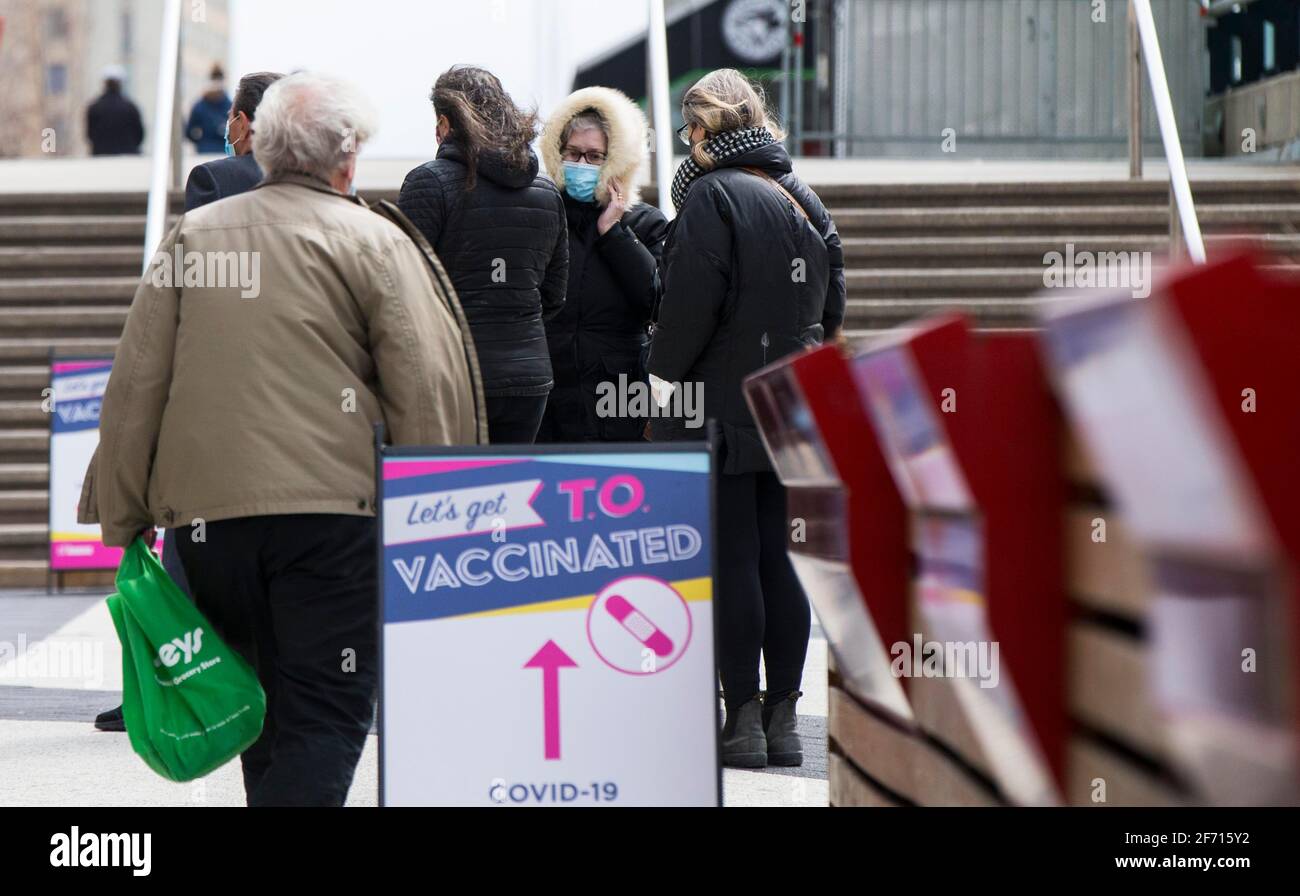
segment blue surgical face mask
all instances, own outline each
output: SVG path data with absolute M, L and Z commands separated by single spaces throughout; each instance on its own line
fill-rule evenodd
M 230 143 L 229 138 L 230 122 L 227 118 L 223 137 L 224 141 L 224 152 L 227 157 L 234 157 L 236 154 L 236 148 Z
M 566 192 L 574 199 L 581 202 L 594 202 L 594 192 L 599 178 L 600 166 L 583 163 L 564 161 L 563 166 Z

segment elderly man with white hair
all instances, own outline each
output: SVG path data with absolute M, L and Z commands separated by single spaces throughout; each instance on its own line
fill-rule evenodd
M 376 677 L 376 545 L 373 426 L 382 422 L 395 445 L 467 445 L 487 441 L 482 393 L 474 347 L 455 295 L 431 251 L 394 207 L 371 209 L 351 194 L 358 149 L 375 131 L 369 107 L 346 83 L 301 72 L 273 83 L 258 108 L 257 152 L 267 177 L 255 190 L 188 212 L 168 234 L 134 296 L 103 403 L 99 447 L 80 503 L 84 520 L 101 522 L 105 544 L 122 546 L 160 526 L 176 529 L 179 551 L 198 606 L 222 637 L 252 663 L 268 695 L 263 736 L 241 756 L 249 805 L 342 805 L 372 721 Z

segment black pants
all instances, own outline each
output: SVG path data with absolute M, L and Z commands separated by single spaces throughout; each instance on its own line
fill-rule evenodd
M 373 718 L 377 670 L 376 526 L 374 518 L 348 515 L 304 514 L 249 517 L 207 523 L 204 543 L 181 537 L 176 541 L 197 605 L 224 640 L 253 666 L 268 698 L 267 713 L 261 737 L 241 756 L 248 805 L 343 806 Z
M 547 395 L 534 396 L 488 396 L 485 401 L 488 418 L 489 440 L 491 444 L 531 444 L 535 442 L 546 406 Z
M 186 526 L 169 529 L 165 531 L 161 556 L 161 561 L 165 570 L 186 596 L 192 598 L 185 571 L 178 552 L 177 543 L 181 538 L 192 539 L 192 529 Z
M 809 640 L 811 620 L 810 606 L 788 558 L 787 549 L 791 532 L 786 515 L 786 491 L 774 473 L 717 474 L 718 545 L 717 550 L 719 621 L 719 670 L 728 711 L 732 711 L 758 694 L 760 652 L 766 669 L 768 697 L 778 699 L 799 688 Z

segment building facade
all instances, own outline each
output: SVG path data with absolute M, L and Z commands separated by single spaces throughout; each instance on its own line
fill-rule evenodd
M 881 157 L 941 158 L 948 149 L 965 158 L 1125 158 L 1128 137 L 1127 0 L 838 0 L 846 29 L 842 57 L 836 61 L 836 86 L 844 91 L 833 126 L 848 154 Z M 1206 22 L 1196 0 L 1153 0 L 1152 4 L 1174 108 L 1185 153 L 1199 156 L 1207 81 Z M 1143 76 L 1143 138 L 1152 155 L 1162 155 L 1150 91 Z
M 0 131 L 0 157 L 83 156 L 90 152 L 84 136 L 85 109 L 102 91 L 102 73 L 107 66 L 120 65 L 125 71 L 124 92 L 139 106 L 148 135 L 153 125 L 164 0 L 0 0 L 0 119 L 7 123 Z M 224 66 L 229 56 L 229 0 L 186 0 L 183 5 L 179 113 L 183 116 L 202 91 L 214 63 Z
M 669 5 L 669 63 L 675 102 L 682 89 L 706 70 L 723 64 L 740 68 L 767 85 L 770 100 L 791 132 L 791 147 L 802 154 L 937 159 L 950 152 L 966 158 L 1122 158 L 1128 150 L 1127 0 L 680 0 Z M 1152 0 L 1169 85 L 1185 154 L 1200 155 L 1208 80 L 1207 19 L 1199 0 Z M 639 38 L 581 66 L 574 86 L 611 82 L 635 97 L 645 96 L 645 43 Z M 1149 153 L 1162 154 L 1149 87 L 1143 78 L 1143 132 Z
M 1256 159 L 1300 161 L 1300 5 L 1294 0 L 1249 0 L 1211 6 L 1208 36 L 1210 92 L 1206 113 L 1206 153 Z

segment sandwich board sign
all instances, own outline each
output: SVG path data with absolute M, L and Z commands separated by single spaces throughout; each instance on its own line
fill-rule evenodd
M 712 457 L 703 444 L 674 443 L 661 445 L 529 446 L 383 449 L 378 458 L 380 517 L 380 801 L 382 805 L 692 805 L 720 804 L 717 683 L 714 660 Z
M 49 486 L 48 490 L 49 572 L 62 581 L 61 574 L 72 571 L 113 570 L 120 565 L 123 548 L 104 546 L 99 524 L 84 524 L 77 521 L 79 505 L 85 475 L 98 446 L 100 413 L 114 359 L 110 356 L 50 357 L 50 385 L 46 395 L 50 417 L 48 452 Z M 165 529 L 154 542 L 153 550 L 161 555 Z
M 48 515 L 49 525 L 49 570 L 56 573 L 72 570 L 115 569 L 120 562 L 122 549 L 103 546 L 99 525 L 77 523 L 77 513 L 84 475 L 97 446 L 100 408 L 113 362 L 111 357 L 59 358 L 51 360 L 50 396 L 52 403 L 50 418 Z

